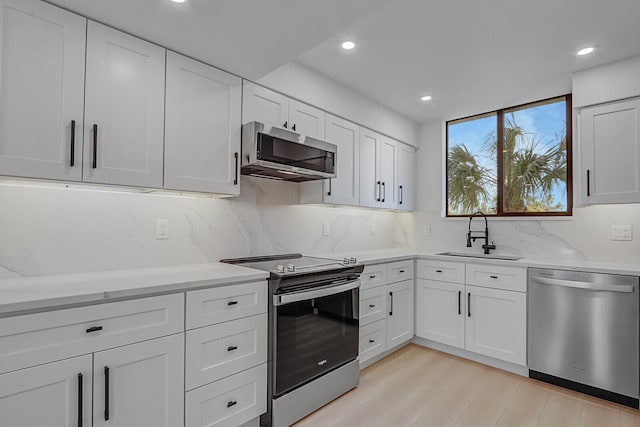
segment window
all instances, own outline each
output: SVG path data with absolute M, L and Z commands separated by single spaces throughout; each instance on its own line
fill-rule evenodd
M 447 217 L 467 216 L 478 211 L 494 216 L 548 216 L 571 215 L 572 208 L 571 157 L 571 95 L 564 96 L 447 122 Z

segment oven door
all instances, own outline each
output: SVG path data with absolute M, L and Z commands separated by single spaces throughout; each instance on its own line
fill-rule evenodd
M 359 279 L 335 286 L 325 287 L 274 296 L 273 320 L 274 324 L 273 362 L 274 366 L 274 397 L 278 397 L 305 383 L 357 358 L 359 339 Z

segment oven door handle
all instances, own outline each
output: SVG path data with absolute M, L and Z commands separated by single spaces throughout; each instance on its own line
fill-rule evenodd
M 279 306 L 291 303 L 323 297 L 340 293 L 360 287 L 360 280 L 356 280 L 336 286 L 331 286 L 318 289 L 295 293 L 279 295 L 273 295 L 273 306 Z

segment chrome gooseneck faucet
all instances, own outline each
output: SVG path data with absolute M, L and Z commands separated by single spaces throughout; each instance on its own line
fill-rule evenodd
M 482 246 L 483 251 L 484 249 L 484 254 L 490 254 L 490 250 L 495 250 L 496 247 L 493 241 L 489 245 L 489 240 L 488 223 L 486 215 L 479 211 L 470 216 L 467 237 L 467 247 L 472 247 L 472 242 L 479 238 L 484 238 L 485 242 Z M 474 233 L 481 233 L 483 231 L 471 230 L 471 222 L 475 216 L 482 216 L 485 221 L 485 228 L 483 236 L 474 235 Z

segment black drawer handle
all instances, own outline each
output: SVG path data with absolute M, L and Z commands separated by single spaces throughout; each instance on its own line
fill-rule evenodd
M 399 270 L 399 273 L 405 273 L 405 270 Z
M 103 327 L 101 326 L 93 326 L 95 327 L 91 327 L 87 329 L 86 328 L 86 333 L 90 333 L 99 331 L 103 330 Z
M 234 301 L 236 300 L 232 301 L 228 301 L 227 304 L 229 306 L 237 305 L 238 303 L 238 301 Z
M 228 352 L 230 352 L 238 349 L 238 347 L 236 346 L 229 346 L 227 349 Z
M 442 273 L 444 271 L 440 270 L 435 270 L 437 274 L 438 273 Z
M 369 339 L 369 343 L 375 343 L 375 340 L 373 339 Z
M 375 304 L 370 304 L 369 306 L 370 308 L 374 308 L 375 306 Z
M 374 279 L 377 277 L 375 275 L 371 275 L 370 274 L 369 279 Z
M 237 401 L 230 401 L 228 402 L 227 403 L 227 408 L 229 408 L 236 405 L 237 403 Z
M 498 276 L 492 275 L 489 277 L 493 279 L 498 279 Z

